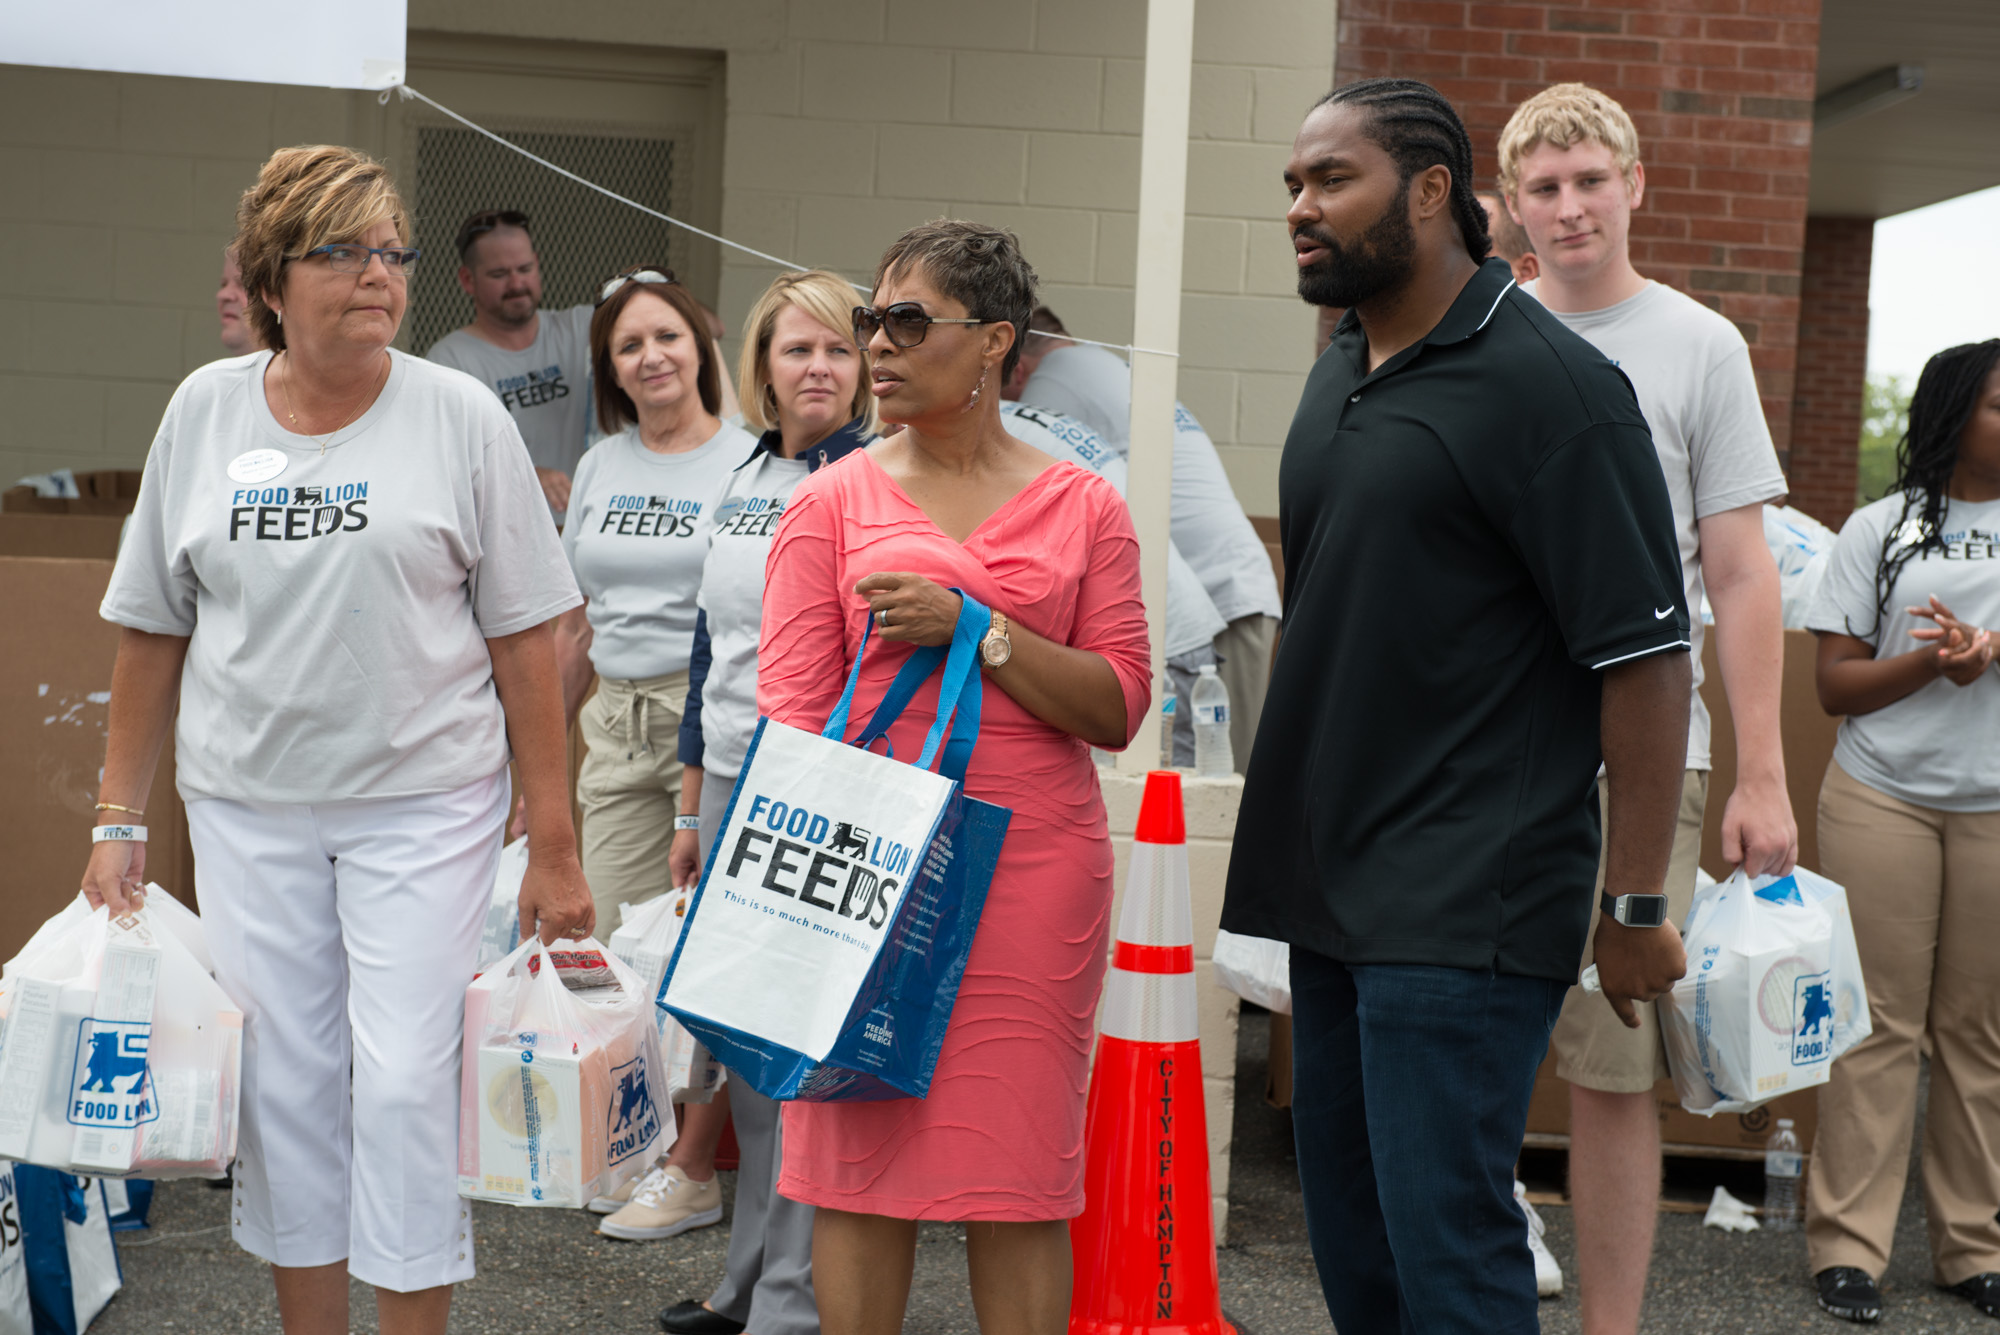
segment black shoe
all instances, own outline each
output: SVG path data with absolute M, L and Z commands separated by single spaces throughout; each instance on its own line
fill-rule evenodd
M 2000 1273 L 1986 1272 L 1948 1287 L 1948 1291 L 1969 1301 L 1975 1309 L 1989 1316 L 2000 1317 Z
M 669 1335 L 741 1335 L 745 1325 L 707 1308 L 699 1300 L 690 1299 L 682 1301 L 659 1313 L 659 1325 Z
M 1876 1323 L 1882 1317 L 1882 1299 L 1874 1279 L 1861 1269 L 1849 1266 L 1836 1266 L 1818 1272 L 1815 1276 L 1818 1305 L 1824 1310 L 1842 1319 L 1859 1323 Z

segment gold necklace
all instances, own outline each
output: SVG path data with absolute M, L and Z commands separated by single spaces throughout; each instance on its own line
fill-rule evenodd
M 288 419 L 296 431 L 317 443 L 322 457 L 331 438 L 349 425 L 363 412 L 363 407 L 378 391 L 387 373 L 382 374 L 364 393 L 344 420 L 325 436 L 315 437 L 300 425 L 293 409 L 293 404 L 289 394 L 289 360 L 287 356 L 285 368 L 280 377 L 280 389 L 284 399 Z M 281 352 L 281 357 L 288 354 Z

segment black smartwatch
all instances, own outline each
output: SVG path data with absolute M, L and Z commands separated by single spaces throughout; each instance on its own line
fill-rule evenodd
M 1600 905 L 1603 912 L 1621 925 L 1644 928 L 1658 927 L 1667 921 L 1667 897 L 1662 894 L 1630 894 L 1613 897 L 1607 892 L 1601 892 Z

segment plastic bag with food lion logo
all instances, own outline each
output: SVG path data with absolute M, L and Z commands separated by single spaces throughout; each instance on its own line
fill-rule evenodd
M 1661 1000 L 1659 1015 L 1669 1066 L 1684 1109 L 1703 1115 L 1745 1111 L 1779 1096 L 1826 1082 L 1836 1050 L 1836 1001 L 1844 987 L 1836 975 L 1835 920 L 1822 896 L 1806 897 L 1793 876 L 1752 881 L 1739 870 L 1725 881 L 1698 888 L 1684 927 L 1688 971 Z
M 926 1096 L 1012 812 L 965 795 L 961 784 L 980 728 L 981 683 L 976 650 L 991 621 L 988 610 L 961 591 L 962 608 L 950 646 L 918 649 L 905 662 L 870 721 L 851 745 L 842 740 L 873 621 L 872 615 L 841 698 L 819 735 L 761 718 L 659 995 L 659 1002 L 757 1092 L 778 1100 L 877 1100 Z M 942 662 L 936 718 L 915 765 L 870 751 Z
M 581 1207 L 643 1172 L 674 1140 L 674 1124 L 660 1079 L 661 1064 L 650 999 L 639 976 L 592 938 L 545 946 L 533 935 L 467 987 L 463 1054 L 459 1183 L 460 1196 L 523 1206 Z

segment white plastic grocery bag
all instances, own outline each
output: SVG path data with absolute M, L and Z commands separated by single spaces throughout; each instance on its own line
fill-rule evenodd
M 592 938 L 546 947 L 533 935 L 468 987 L 463 1055 L 459 1189 L 462 1196 L 524 1206 L 581 1207 L 637 1175 L 673 1142 L 675 1127 L 666 1107 L 651 997 L 636 972 Z
M 1795 877 L 1765 878 L 1756 885 L 1739 870 L 1722 883 L 1698 888 L 1683 928 L 1689 970 L 1661 1000 L 1659 1014 L 1670 1069 L 1685 1109 L 1704 1115 L 1745 1111 L 1778 1096 L 1826 1082 L 1834 1055 L 1835 937 L 1833 916 L 1823 903 L 1803 896 Z
M 502 850 L 485 917 L 474 974 L 483 972 L 515 949 L 520 943 L 519 918 L 519 899 L 528 864 L 528 840 L 524 837 L 507 844 Z
M 1832 919 L 1832 1057 L 1835 1061 L 1872 1032 L 1872 1020 L 1848 900 L 1844 887 L 1801 867 L 1791 873 L 1803 898 L 1824 907 Z M 1753 890 L 1778 878 L 1759 878 L 1752 882 Z
M 199 920 L 157 886 L 150 886 L 144 907 L 114 920 L 105 908 L 91 910 L 81 895 L 45 925 L 0 973 L 0 1156 L 89 1176 L 220 1177 L 235 1155 L 242 1013 L 205 969 Z
M 621 926 L 610 936 L 609 949 L 642 977 L 646 996 L 656 996 L 682 930 L 692 893 L 675 890 L 638 906 L 620 904 Z M 724 1080 L 722 1065 L 697 1038 L 667 1012 L 654 1007 L 664 1070 L 662 1081 L 672 1103 L 709 1103 Z
M 1253 936 L 1245 936 L 1218 929 L 1212 956 L 1217 982 L 1240 997 L 1275 1013 L 1291 1015 L 1292 1007 L 1289 970 L 1289 947 L 1287 943 Z

